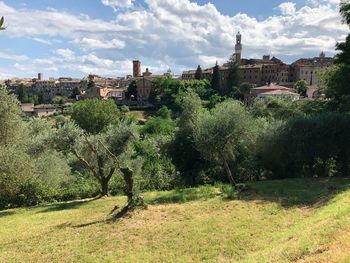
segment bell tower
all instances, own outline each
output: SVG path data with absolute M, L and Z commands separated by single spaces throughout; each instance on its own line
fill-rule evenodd
M 238 34 L 237 33 L 236 38 L 235 53 L 236 61 L 239 65 L 241 61 L 242 48 L 242 44 L 241 43 L 242 37 L 239 31 Z

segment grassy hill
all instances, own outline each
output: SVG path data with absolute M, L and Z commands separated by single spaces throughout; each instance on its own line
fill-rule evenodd
M 138 210 L 117 222 L 108 221 L 108 212 L 118 203 L 121 207 L 125 201 L 125 197 L 115 197 L 89 202 L 58 203 L 34 208 L 0 211 L 0 262 L 227 262 L 350 262 L 350 179 L 315 179 L 299 180 L 260 182 L 252 184 L 252 189 L 233 200 L 226 199 L 217 187 L 204 187 L 166 192 L 152 192 L 144 194 L 149 208 L 142 210 Z

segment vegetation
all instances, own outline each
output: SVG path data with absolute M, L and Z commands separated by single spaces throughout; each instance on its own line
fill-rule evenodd
M 201 66 L 199 65 L 198 65 L 195 75 L 195 79 L 198 80 L 199 80 L 203 79 L 203 75 Z
M 350 203 L 349 180 L 331 179 L 296 179 L 289 180 L 251 183 L 251 191 L 240 195 L 238 200 L 228 200 L 222 195 L 223 186 L 214 187 L 204 186 L 197 188 L 176 190 L 165 192 L 149 192 L 144 194 L 149 209 L 139 211 L 118 222 L 108 221 L 107 214 L 115 203 L 122 205 L 126 199 L 122 197 L 115 197 L 89 202 L 80 202 L 58 203 L 27 209 L 14 209 L 0 212 L 0 262 L 61 262 L 63 257 L 65 261 L 76 262 L 201 262 L 294 262 L 298 261 L 313 262 L 346 262 L 350 260 L 348 250 L 350 244 L 349 233 L 349 207 L 343 204 Z
M 199 65 L 195 80 L 181 81 L 166 77 L 157 79 L 153 84 L 150 100 L 154 107 L 150 118 L 143 112 L 133 113 L 125 105 L 120 112 L 112 100 L 87 99 L 73 104 L 70 116 L 47 118 L 28 118 L 21 115 L 18 99 L 28 101 L 29 97 L 22 85 L 17 98 L 4 90 L 0 89 L 0 200 L 0 216 L 0 262 L 61 262 L 63 257 L 66 261 L 99 262 L 135 262 L 139 261 L 168 262 L 330 262 L 349 261 L 350 182 L 349 177 L 350 154 L 349 61 L 348 36 L 347 41 L 338 45 L 337 64 L 322 75 L 325 99 L 292 101 L 288 99 L 274 99 L 258 100 L 250 107 L 245 107 L 243 102 L 253 85 L 239 82 L 236 63 L 233 58 L 229 61 L 228 83 L 221 83 L 218 64 L 214 68 L 212 80 L 202 79 Z M 349 3 L 342 1 L 341 10 L 345 22 L 349 23 Z M 305 81 L 296 83 L 295 90 L 305 96 Z M 132 83 L 128 90 L 129 99 L 135 93 L 136 83 Z M 89 89 L 94 87 L 93 76 L 89 76 Z M 60 105 L 64 98 L 57 97 L 53 100 Z M 35 208 L 9 209 L 26 206 L 39 206 Z M 148 205 L 148 209 L 133 210 Z
M 298 93 L 303 97 L 307 97 L 307 91 L 308 83 L 304 80 L 300 80 L 298 81 L 294 84 L 294 88 L 297 93 Z
M 134 100 L 138 99 L 137 98 L 137 82 L 134 80 L 133 80 L 128 87 L 127 92 L 125 94 L 127 100 L 133 99 Z
M 111 100 L 103 101 L 96 99 L 88 99 L 77 103 L 73 105 L 72 112 L 72 119 L 83 129 L 87 132 L 93 134 L 97 134 L 101 132 L 106 129 L 109 125 L 118 123 L 119 117 L 119 112 L 117 107 L 115 103 Z

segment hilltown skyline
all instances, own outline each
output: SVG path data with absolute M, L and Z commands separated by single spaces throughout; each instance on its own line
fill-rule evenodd
M 216 60 L 222 65 L 234 51 L 236 32 L 241 31 L 243 38 L 243 58 L 260 58 L 264 55 L 276 56 L 288 65 L 300 58 L 308 58 L 317 57 L 322 50 L 329 56 L 334 56 L 336 42 L 344 40 L 347 30 L 342 24 L 338 11 L 338 0 L 314 0 L 286 2 L 280 1 L 269 1 L 264 3 L 264 8 L 259 8 L 259 14 L 250 7 L 251 3 L 238 1 L 231 5 L 218 0 L 214 1 L 210 4 L 205 1 L 190 2 L 186 0 L 177 1 L 169 0 L 164 1 L 152 0 L 139 1 L 93 0 L 87 9 L 80 0 L 74 4 L 64 1 L 58 4 L 51 1 L 23 2 L 7 1 L 0 1 L 0 13 L 5 16 L 8 27 L 0 44 L 2 50 L 0 54 L 0 79 L 7 79 L 13 77 L 32 77 L 41 71 L 46 78 L 66 76 L 77 78 L 81 78 L 89 74 L 94 74 L 106 77 L 121 77 L 132 73 L 131 60 L 138 59 L 143 62 L 143 72 L 147 67 L 155 74 L 162 74 L 170 68 L 177 75 L 200 64 L 203 68 L 214 66 Z M 185 17 L 190 11 L 191 17 Z

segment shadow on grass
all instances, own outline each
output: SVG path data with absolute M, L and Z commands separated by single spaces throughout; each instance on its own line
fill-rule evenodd
M 184 203 L 192 201 L 201 200 L 205 200 L 210 199 L 220 194 L 217 189 L 211 186 L 201 186 L 196 188 L 192 188 L 178 189 L 166 192 L 158 192 L 156 196 L 149 196 L 146 198 L 147 204 L 153 205 L 156 204 L 167 204 Z
M 100 199 L 100 197 L 95 197 L 97 198 L 94 198 L 79 200 L 62 203 L 52 204 L 45 206 L 47 207 L 43 209 L 38 212 L 39 213 L 43 213 L 59 211 L 65 210 L 76 209 L 93 201 Z
M 9 216 L 15 214 L 15 212 L 13 211 L 0 211 L 0 218 L 3 217 Z
M 284 207 L 307 206 L 314 208 L 320 207 L 326 204 L 337 195 L 349 189 L 350 189 L 350 178 L 310 178 L 306 179 L 291 179 L 271 181 L 261 181 L 250 184 L 251 188 L 249 191 L 241 193 L 238 198 L 239 200 L 250 201 L 259 200 L 263 202 L 267 201 L 280 203 L 279 204 Z

